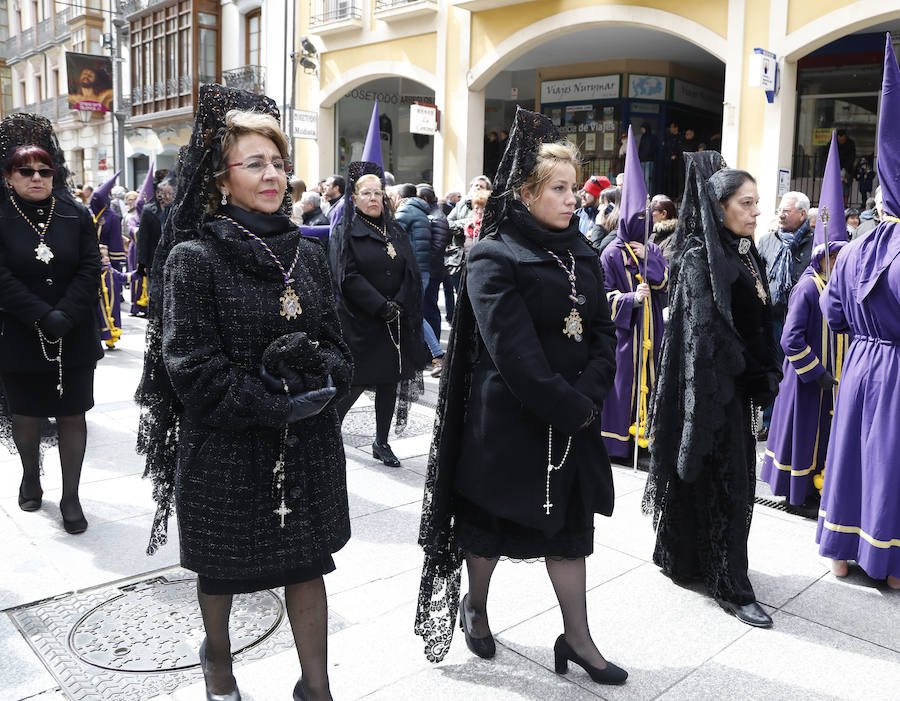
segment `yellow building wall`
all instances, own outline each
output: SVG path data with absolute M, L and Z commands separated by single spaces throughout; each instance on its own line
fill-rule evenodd
M 654 0 L 649 2 L 638 0 L 556 0 L 544 2 L 528 2 L 472 14 L 471 66 L 475 64 L 504 40 L 518 31 L 536 22 L 565 11 L 608 5 L 646 7 L 666 11 L 696 22 L 723 36 L 727 34 L 728 0 L 697 0 L 691 3 L 680 0 Z
M 465 122 L 466 117 L 464 109 L 454 109 L 454 96 L 460 93 L 465 87 L 466 77 L 453 67 L 459 66 L 465 48 L 458 39 L 466 30 L 465 23 L 469 22 L 469 13 L 460 9 L 451 7 L 447 13 L 446 70 L 446 92 L 447 104 L 441 120 L 441 128 L 443 139 L 443 183 L 456 183 L 459 166 L 458 158 L 460 139 L 457 127 Z
M 854 0 L 790 0 L 788 9 L 787 34 L 791 33 L 814 20 L 818 19 L 835 10 L 854 4 Z M 883 0 L 886 7 L 890 4 L 892 0 Z
M 748 87 L 749 63 L 754 47 L 768 46 L 769 40 L 769 3 L 751 1 L 746 4 L 745 11 L 743 59 L 742 63 L 741 94 L 739 122 L 738 161 L 729 166 L 748 170 L 758 178 L 762 159 L 766 97 L 763 89 Z
M 376 47 L 371 45 L 351 48 L 323 53 L 321 59 L 322 85 L 327 85 L 338 79 L 344 71 L 359 65 L 379 60 L 402 61 L 419 67 L 433 74 L 436 66 L 436 32 L 396 39 L 379 43 Z

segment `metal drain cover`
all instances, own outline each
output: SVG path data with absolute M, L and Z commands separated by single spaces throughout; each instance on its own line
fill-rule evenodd
M 202 678 L 196 653 L 204 635 L 196 597 L 196 578 L 192 572 L 176 567 L 148 575 L 54 598 L 10 610 L 6 612 L 69 698 L 81 701 L 132 701 L 171 693 Z M 235 595 L 230 622 L 230 629 L 236 668 L 242 663 L 264 658 L 293 648 L 293 639 L 279 590 L 264 590 L 256 593 Z M 330 610 L 328 628 L 330 634 L 347 626 L 347 622 Z
M 357 448 L 371 443 L 375 437 L 375 413 L 373 405 L 351 409 L 346 416 L 342 425 L 343 442 Z M 409 412 L 407 425 L 402 435 L 397 436 L 392 429 L 388 440 L 397 440 L 433 432 L 434 416 L 412 411 Z
M 74 655 L 87 664 L 104 669 L 144 673 L 186 669 L 198 665 L 197 650 L 202 639 L 202 621 L 196 599 L 196 579 L 170 581 L 161 576 L 132 585 L 121 587 L 121 594 L 105 601 L 85 614 L 70 631 L 68 644 Z M 230 629 L 233 651 L 237 654 L 271 635 L 281 622 L 284 611 L 281 601 L 273 592 L 267 590 L 234 598 Z

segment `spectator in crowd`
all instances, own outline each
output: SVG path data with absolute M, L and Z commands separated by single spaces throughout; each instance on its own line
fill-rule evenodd
M 618 185 L 604 189 L 600 194 L 600 207 L 594 224 L 588 236 L 592 245 L 599 255 L 615 239 L 619 224 L 620 204 L 622 189 Z
M 687 127 L 689 128 L 685 128 L 681 146 L 682 146 L 683 152 L 694 152 L 698 151 L 698 141 L 696 138 L 694 128 Z
M 784 357 L 780 343 L 787 311 L 787 305 L 791 290 L 810 263 L 814 230 L 809 226 L 808 215 L 810 207 L 809 198 L 801 192 L 791 191 L 782 197 L 778 212 L 780 225 L 777 231 L 764 235 L 759 242 L 758 252 L 766 267 L 766 274 L 771 297 L 773 340 L 776 349 L 778 366 L 782 364 Z M 770 404 L 765 410 L 763 426 L 758 435 L 759 440 L 767 440 L 772 408 Z
M 651 199 L 652 229 L 651 241 L 658 246 L 667 261 L 671 261 L 671 252 L 673 244 L 673 235 L 678 222 L 675 203 L 665 195 L 656 195 Z
M 582 188 L 582 206 L 576 210 L 575 214 L 579 219 L 579 229 L 581 233 L 587 236 L 594 224 L 597 215 L 599 211 L 599 197 L 602 190 L 610 186 L 609 179 L 605 176 L 598 176 L 594 175 L 587 179 Z
M 429 207 L 425 200 L 417 196 L 416 185 L 406 183 L 398 186 L 399 200 L 395 215 L 397 221 L 407 234 L 415 257 L 421 281 L 422 294 L 429 284 L 431 272 L 432 238 L 431 221 L 429 217 Z M 423 317 L 423 335 L 432 359 L 432 371 L 439 375 L 444 352 L 436 335 L 430 324 Z
M 665 153 L 665 178 L 664 187 L 666 192 L 673 197 L 680 197 L 683 186 L 683 173 L 684 167 L 682 155 L 683 150 L 683 140 L 677 123 L 673 121 L 669 124 L 664 143 Z
M 301 212 L 301 223 L 305 226 L 329 226 L 329 220 L 323 213 L 320 205 L 321 201 L 321 197 L 317 192 L 309 191 L 302 194 L 299 201 Z
M 852 240 L 855 236 L 860 224 L 860 211 L 855 208 L 849 208 L 845 210 L 844 216 L 845 216 L 848 239 Z
M 439 341 L 441 333 L 441 318 L 438 303 L 439 286 L 444 285 L 445 295 L 445 301 L 448 294 L 453 295 L 452 289 L 448 290 L 450 284 L 444 262 L 444 257 L 449 236 L 449 226 L 445 215 L 438 203 L 433 187 L 426 183 L 420 183 L 417 187 L 417 196 L 428 204 L 428 217 L 431 224 L 431 275 L 424 290 L 423 315 L 426 322 L 430 325 L 435 336 Z M 435 367 L 432 372 L 433 376 L 440 376 L 441 367 Z M 452 312 L 452 302 L 450 306 Z
M 640 128 L 641 134 L 638 146 L 638 154 L 640 159 L 641 169 L 647 192 L 652 192 L 655 188 L 655 169 L 659 148 L 659 143 L 656 135 L 652 133 L 652 129 L 649 122 L 643 122 Z
M 447 193 L 443 199 L 439 200 L 439 203 L 445 215 L 449 215 L 455 206 L 461 199 L 461 192 L 453 190 Z
M 839 158 L 840 162 L 842 184 L 845 206 L 849 205 L 850 189 L 856 164 L 856 146 L 854 140 L 848 136 L 846 129 L 841 128 L 836 131 Z
M 854 238 L 859 238 L 874 230 L 880 221 L 880 211 L 877 205 L 877 200 L 880 191 L 880 187 L 876 189 L 874 197 L 869 197 L 866 201 L 865 208 L 860 214 L 860 222 L 855 233 Z
M 860 202 L 866 202 L 870 196 L 872 190 L 875 173 L 869 164 L 868 158 L 861 158 L 857 165 L 854 178 L 858 184 Z
M 810 228 L 814 230 L 816 226 L 818 215 L 818 207 L 810 207 L 807 216 L 808 223 Z
M 323 198 L 325 202 L 322 206 L 323 213 L 327 215 L 332 208 L 341 200 L 344 195 L 345 185 L 345 181 L 342 176 L 335 174 L 326 179 L 323 190 Z

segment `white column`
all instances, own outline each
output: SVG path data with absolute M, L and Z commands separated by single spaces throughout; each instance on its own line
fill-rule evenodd
M 436 23 L 437 28 L 435 70 L 437 81 L 435 88 L 435 103 L 438 109 L 440 117 L 440 123 L 438 131 L 434 136 L 433 149 L 433 172 L 432 177 L 434 190 L 439 198 L 445 194 L 444 171 L 444 132 L 447 128 L 447 60 L 447 3 L 440 3 Z
M 336 172 L 335 155 L 336 136 L 335 121 L 335 107 L 320 107 L 318 122 L 318 162 L 309 164 L 310 170 L 318 177 L 327 177 Z M 308 187 L 312 187 L 315 183 L 309 183 Z
M 224 0 L 221 4 L 221 63 L 223 71 L 233 69 L 243 64 L 242 57 L 240 53 L 242 46 L 240 26 L 240 15 L 237 7 L 232 0 Z
M 722 141 L 721 152 L 727 163 L 734 168 L 737 164 L 740 126 L 740 111 L 743 69 L 744 21 L 746 0 L 729 0 L 727 36 L 728 46 L 728 55 L 726 61 L 723 108 Z
M 778 204 L 777 190 L 779 169 L 790 169 L 792 165 L 792 157 L 797 95 L 796 87 L 797 71 L 797 61 L 788 61 L 779 56 L 779 91 L 771 104 L 766 103 L 763 130 L 762 169 L 758 176 L 760 196 L 760 208 L 763 213 L 760 223 L 764 226 L 767 218 L 772 216 Z M 770 31 L 769 38 L 770 46 L 776 53 L 783 44 L 787 29 L 787 17 L 788 5 L 787 0 L 772 0 L 770 11 Z

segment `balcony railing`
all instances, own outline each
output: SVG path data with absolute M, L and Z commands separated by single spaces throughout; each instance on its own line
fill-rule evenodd
M 361 2 L 357 0 L 314 0 L 310 5 L 310 27 L 318 27 L 327 24 L 349 20 L 361 20 L 362 14 Z
M 246 65 L 234 69 L 226 70 L 222 72 L 223 81 L 226 86 L 246 90 L 260 94 L 265 94 L 265 67 L 253 65 Z
M 416 17 L 436 14 L 438 10 L 438 4 L 436 0 L 375 0 L 375 13 L 378 18 L 385 21 L 389 21 L 393 19 L 404 20 Z

